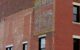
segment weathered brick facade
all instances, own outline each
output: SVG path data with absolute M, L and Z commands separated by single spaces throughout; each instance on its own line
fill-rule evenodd
M 30 24 L 30 19 L 32 15 L 32 12 L 33 11 L 31 7 L 30 9 L 23 10 L 16 13 L 16 14 L 10 15 L 11 16 L 5 17 L 5 20 L 1 23 L 1 27 L 3 27 L 1 28 L 1 36 L 0 36 L 1 38 L 0 38 L 0 41 L 1 41 L 1 47 L 0 48 L 2 48 L 1 50 L 3 50 L 3 48 L 4 48 L 4 50 L 7 48 L 5 46 L 12 44 L 14 45 L 14 50 L 22 50 L 22 42 L 24 42 L 24 41 L 28 41 L 29 37 L 30 36 L 29 33 L 30 33 L 30 25 L 32 25 Z M 3 30 L 3 29 L 5 29 Z M 4 47 L 2 48 L 2 47 Z M 2 29 L 3 28 L 3 29 Z M 19 48 L 20 47 L 20 48 Z
M 72 13 L 73 9 L 73 3 L 72 5 L 73 0 L 50 0 L 50 2 L 47 2 L 45 5 L 44 2 L 42 4 L 44 5 L 39 5 L 41 7 L 35 7 L 38 6 L 38 5 L 36 5 L 40 3 L 36 3 L 35 0 L 34 1 L 32 0 L 8 0 L 4 1 L 6 0 L 1 0 L 0 3 L 0 50 L 6 50 L 6 46 L 13 44 L 13 50 L 23 50 L 23 42 L 28 41 L 28 50 L 39 50 L 39 37 L 40 35 L 44 35 L 45 33 L 46 37 L 46 48 L 44 49 L 49 50 L 73 50 L 73 37 L 71 36 L 76 35 L 80 35 L 80 28 L 79 24 L 74 24 L 72 21 L 73 11 Z M 80 0 L 78 0 L 73 2 L 78 2 L 79 4 Z

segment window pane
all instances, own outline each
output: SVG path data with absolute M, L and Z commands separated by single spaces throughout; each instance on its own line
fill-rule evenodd
M 10 50 L 10 48 L 7 49 Z
M 79 43 L 80 39 L 73 39 L 74 50 L 79 50 Z
M 26 43 L 25 46 L 25 50 L 27 50 L 28 47 Z
M 23 50 L 27 50 L 28 48 L 27 44 L 23 44 Z
M 12 46 L 11 49 L 12 50 Z
M 73 21 L 75 22 L 79 22 L 80 21 L 79 14 L 79 6 L 74 6 L 73 9 Z
M 77 19 L 75 13 L 73 16 L 73 21 L 75 21 L 76 23 Z
M 42 38 L 41 41 L 41 48 L 45 48 L 45 38 Z
M 77 14 L 77 7 L 73 7 L 73 13 L 76 14 Z
M 8 48 L 5 49 L 7 50 L 12 50 L 12 47 L 8 47 Z

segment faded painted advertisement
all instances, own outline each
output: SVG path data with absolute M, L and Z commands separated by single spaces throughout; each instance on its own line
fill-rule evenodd
M 53 7 L 51 6 L 53 6 L 52 2 L 50 2 L 52 0 L 48 1 L 49 3 L 47 4 L 46 2 L 43 6 L 43 3 L 42 6 L 40 6 L 41 4 L 38 3 L 38 6 L 40 7 L 35 6 L 35 8 L 34 11 L 35 9 L 34 16 L 34 34 L 43 34 L 49 32 L 53 31 L 52 30 L 53 21 L 52 23 L 53 19 Z M 38 2 L 40 2 L 39 0 Z M 45 1 L 44 0 L 44 2 L 45 2 Z

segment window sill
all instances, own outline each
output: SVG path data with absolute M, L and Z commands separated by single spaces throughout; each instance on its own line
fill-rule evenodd
M 78 22 L 73 22 L 71 23 L 80 25 L 80 23 Z

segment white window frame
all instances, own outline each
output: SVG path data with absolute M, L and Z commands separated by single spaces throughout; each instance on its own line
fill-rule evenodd
M 25 41 L 21 43 L 24 44 L 22 45 L 27 44 L 28 47 L 28 41 Z M 27 47 L 27 49 L 28 49 L 28 48 Z
M 71 4 L 78 6 L 80 6 L 80 3 L 74 2 Z M 77 24 L 80 25 L 80 23 L 78 22 L 76 22 L 72 21 L 73 24 Z
M 38 36 L 38 38 L 40 39 L 40 38 L 44 38 L 45 37 L 46 38 L 46 34 Z M 39 48 L 39 50 L 42 48 Z M 40 43 L 42 42 L 39 41 Z M 46 44 L 46 43 L 45 44 Z M 41 44 L 40 44 L 41 45 Z M 40 47 L 41 47 L 41 46 Z
M 11 45 L 7 45 L 6 48 L 11 48 L 9 47 L 13 48 L 13 44 L 9 44 Z
M 80 36 L 76 35 L 73 35 L 73 38 L 80 39 Z
M 80 6 L 80 3 L 74 2 L 71 4 L 78 6 Z
M 28 43 L 28 41 L 24 41 L 24 42 L 21 43 L 23 44 Z
M 13 44 L 9 44 L 11 45 L 7 45 L 6 48 L 11 47 L 13 47 Z
M 45 37 L 46 37 L 46 34 L 38 36 L 38 38 Z

